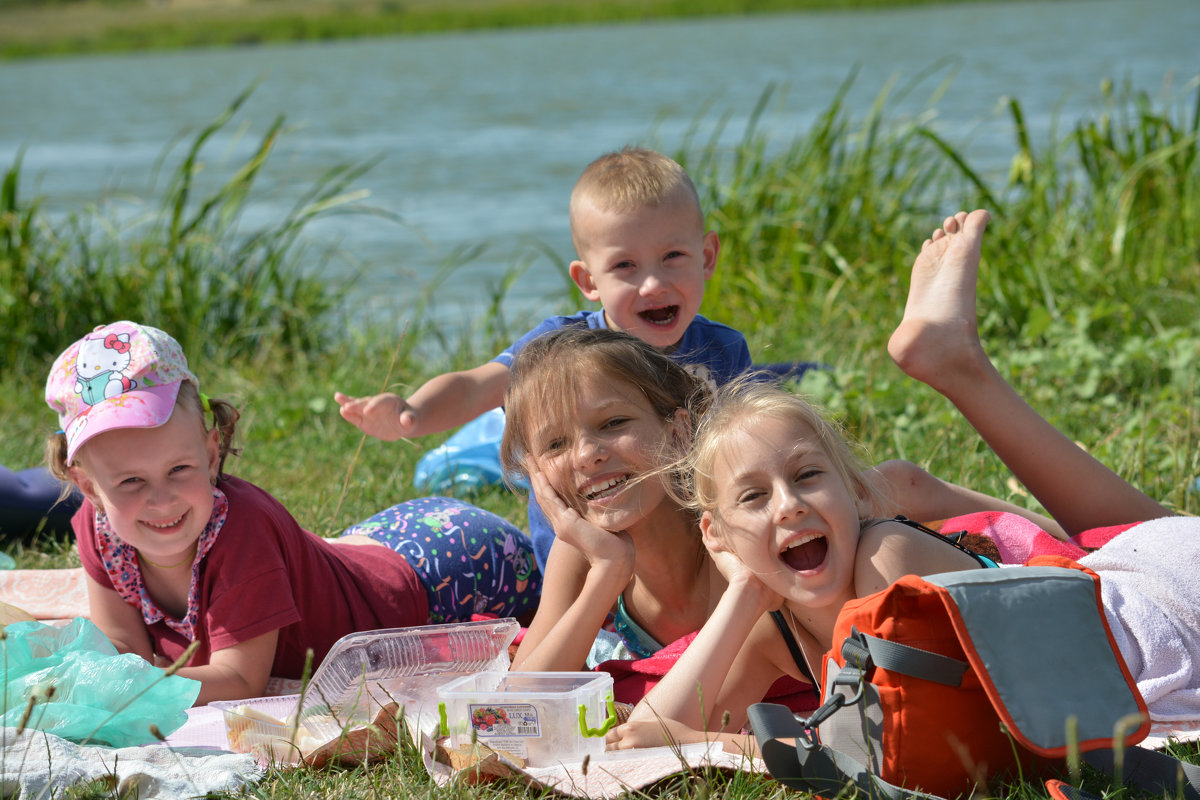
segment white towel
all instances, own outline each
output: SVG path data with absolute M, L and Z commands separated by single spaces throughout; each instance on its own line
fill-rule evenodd
M 1148 706 L 1156 728 L 1171 727 L 1173 722 L 1184 728 L 1200 722 L 1200 517 L 1167 517 L 1130 528 L 1079 562 L 1100 574 L 1102 595 L 1107 617 L 1120 650 Z
M 26 730 L 18 738 L 15 727 L 0 729 L 0 764 L 0 795 L 6 797 L 39 798 L 60 796 L 66 787 L 110 776 L 116 788 L 112 796 L 135 796 L 143 800 L 175 800 L 186 797 L 204 796 L 211 792 L 233 792 L 261 778 L 262 770 L 252 756 L 206 749 L 198 752 L 161 745 L 115 748 L 92 745 L 83 746 L 41 731 Z

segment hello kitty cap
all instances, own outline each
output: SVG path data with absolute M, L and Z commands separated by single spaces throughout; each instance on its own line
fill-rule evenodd
M 67 441 L 67 465 L 71 464 L 79 447 L 98 433 L 121 428 L 151 428 L 164 424 L 170 418 L 181 383 L 185 380 L 198 384 L 177 341 L 161 330 L 127 321 L 121 321 L 97 327 L 72 345 L 57 358 L 47 379 L 46 402 L 56 412 Z

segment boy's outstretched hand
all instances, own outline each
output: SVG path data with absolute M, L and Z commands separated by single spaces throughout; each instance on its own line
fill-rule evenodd
M 342 417 L 368 435 L 386 441 L 392 441 L 415 436 L 417 427 L 416 415 L 405 399 L 393 393 L 384 393 L 368 397 L 356 398 L 338 392 L 334 394 Z
M 387 441 L 421 437 L 446 431 L 466 423 L 487 411 L 502 405 L 509 378 L 508 366 L 494 361 L 466 370 L 441 374 L 427 381 L 407 398 L 388 392 L 360 398 L 335 392 L 335 401 L 339 404 L 341 416 L 370 436 Z

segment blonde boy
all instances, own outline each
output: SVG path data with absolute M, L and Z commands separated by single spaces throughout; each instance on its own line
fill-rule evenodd
M 751 367 L 750 353 L 742 333 L 698 315 L 706 282 L 714 273 L 720 246 L 716 231 L 706 231 L 698 194 L 686 171 L 672 159 L 646 148 L 628 147 L 600 157 L 587 166 L 573 189 L 570 204 L 570 226 L 577 257 L 569 266 L 570 275 L 588 301 L 600 303 L 601 309 L 548 318 L 490 362 L 468 370 L 442 374 L 427 381 L 406 399 L 390 392 L 360 399 L 336 393 L 342 416 L 369 435 L 385 440 L 428 435 L 457 427 L 502 404 L 513 357 L 529 340 L 555 329 L 573 325 L 624 330 L 665 352 L 712 385 L 725 383 Z M 543 567 L 554 535 L 532 496 L 530 503 L 531 533 L 539 566 Z

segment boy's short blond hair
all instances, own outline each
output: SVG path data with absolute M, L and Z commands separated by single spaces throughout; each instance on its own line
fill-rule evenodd
M 657 207 L 678 197 L 680 193 L 694 205 L 699 225 L 703 228 L 704 222 L 699 196 L 694 184 L 682 166 L 672 159 L 656 151 L 641 147 L 627 146 L 620 150 L 602 155 L 587 166 L 576 183 L 571 195 L 569 214 L 573 240 L 577 229 L 577 216 L 585 201 L 603 211 L 624 212 Z M 574 241 L 578 251 L 580 242 Z

